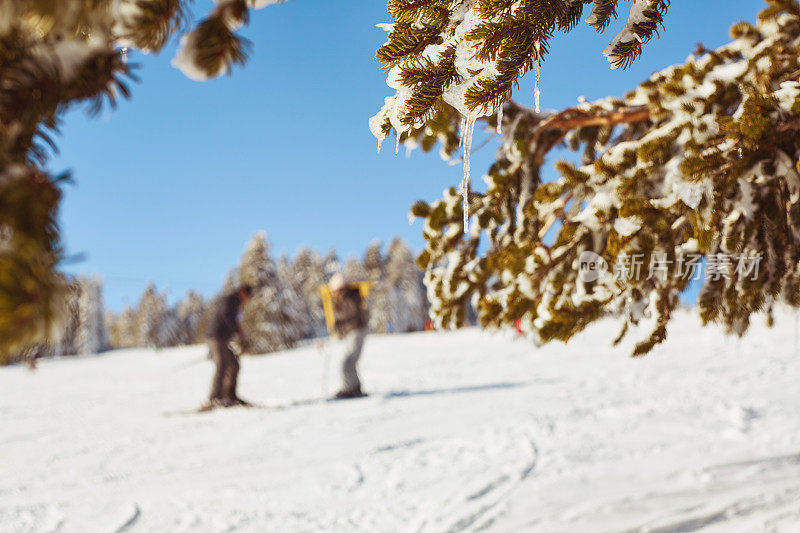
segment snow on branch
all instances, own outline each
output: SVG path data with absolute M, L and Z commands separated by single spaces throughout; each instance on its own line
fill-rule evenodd
M 435 321 L 439 327 L 459 327 L 472 307 L 481 325 L 490 328 L 518 327 L 537 342 L 566 341 L 599 318 L 611 314 L 621 321 L 620 339 L 635 325 L 645 326 L 644 338 L 632 349 L 635 356 L 646 354 L 666 338 L 666 327 L 683 291 L 694 281 L 703 282 L 697 306 L 704 323 L 719 322 L 731 333 L 744 334 L 754 314 L 780 303 L 800 307 L 800 82 L 800 5 L 794 0 L 772 1 L 754 26 L 743 22 L 732 27 L 732 43 L 712 51 L 702 49 L 684 63 L 657 72 L 625 97 L 586 102 L 560 113 L 539 113 L 508 101 L 503 108 L 502 137 L 495 160 L 485 176 L 486 192 L 471 190 L 468 197 L 472 223 L 469 233 L 462 235 L 464 213 L 458 192 L 451 188 L 437 202 L 414 204 L 413 215 L 424 218 L 425 251 L 420 255 Z M 563 145 L 580 154 L 580 162 L 556 162 L 557 179 L 546 181 L 542 168 L 550 151 Z M 439 122 L 449 116 L 451 130 L 458 128 L 459 118 L 437 110 L 435 123 L 406 133 L 408 141 L 430 138 L 435 131 L 450 131 Z M 612 16 L 616 2 L 595 2 L 595 24 L 604 25 L 601 16 Z M 634 28 L 647 26 L 640 17 L 655 4 L 636 2 L 630 22 Z M 497 125 L 497 114 L 482 119 L 492 129 Z M 698 271 L 703 260 L 707 271 Z

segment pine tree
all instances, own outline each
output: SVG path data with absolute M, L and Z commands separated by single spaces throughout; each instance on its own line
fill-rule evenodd
M 107 337 L 106 349 L 112 349 L 118 346 L 115 344 L 116 336 L 115 325 L 116 327 L 116 317 L 115 313 L 111 310 L 106 310 L 103 317 L 104 325 Z
M 129 348 L 139 346 L 140 337 L 138 328 L 137 311 L 133 307 L 128 307 L 119 314 L 113 314 L 108 322 L 108 327 L 111 346 L 115 348 Z
M 162 321 L 158 333 L 158 347 L 172 347 L 181 345 L 186 343 L 184 335 L 183 326 L 178 311 L 177 307 L 166 307 L 162 317 Z
M 166 299 L 164 295 L 158 292 L 154 284 L 150 282 L 141 297 L 136 313 L 136 329 L 137 331 L 136 346 L 156 348 L 161 348 L 167 345 L 165 334 L 165 324 L 168 324 Z
M 382 111 L 372 119 L 371 126 L 377 137 L 384 138 L 393 128 L 400 135 L 419 130 L 443 108 L 453 107 L 464 117 L 472 120 L 499 108 L 510 99 L 513 88 L 524 74 L 539 65 L 549 51 L 549 43 L 557 31 L 569 32 L 577 26 L 591 0 L 388 0 L 388 10 L 394 22 L 382 25 L 388 32 L 388 41 L 376 51 L 376 57 L 388 72 L 387 81 L 397 92 L 387 99 Z M 604 52 L 612 68 L 627 67 L 640 55 L 642 46 L 656 34 L 669 7 L 670 0 L 634 0 L 625 25 Z M 587 23 L 602 33 L 618 15 L 619 0 L 594 0 Z
M 270 257 L 268 240 L 265 232 L 261 231 L 255 234 L 244 252 L 239 271 L 240 282 L 253 286 L 255 291 L 252 298 L 244 308 L 242 315 L 242 329 L 250 345 L 248 350 L 252 353 L 266 353 L 293 347 L 302 336 L 303 318 L 302 309 L 293 292 L 279 275 L 275 263 Z
M 349 257 L 342 270 L 343 277 L 350 282 L 364 281 L 369 279 L 369 275 L 363 263 L 356 257 Z
M 394 331 L 401 332 L 417 331 L 423 329 L 426 315 L 424 288 L 422 284 L 422 273 L 419 269 L 411 251 L 403 240 L 395 237 L 390 243 L 387 254 L 384 284 L 390 289 L 392 322 Z
M 665 327 L 684 284 L 677 270 L 688 254 L 697 253 L 718 269 L 724 255 L 763 253 L 763 264 L 754 280 L 715 279 L 706 283 L 699 300 L 702 319 L 723 322 L 730 331 L 744 333 L 752 313 L 781 301 L 800 306 L 797 240 L 796 138 L 800 9 L 796 0 L 769 0 L 756 25 L 741 23 L 733 27 L 733 43 L 712 52 L 701 48 L 686 64 L 657 73 L 625 97 L 588 103 L 556 114 L 523 108 L 510 101 L 513 86 L 531 69 L 537 74 L 556 32 L 570 32 L 588 12 L 588 23 L 602 33 L 619 14 L 628 20 L 604 52 L 613 67 L 626 67 L 642 53 L 642 46 L 660 31 L 670 0 L 401 0 L 389 0 L 388 42 L 376 52 L 395 91 L 369 125 L 380 141 L 394 129 L 397 140 L 429 150 L 440 141 L 443 153 L 453 155 L 463 143 L 464 178 L 459 191 L 452 189 L 439 202 L 415 204 L 414 213 L 425 218 L 426 249 L 420 258 L 438 324 L 461 324 L 471 302 L 485 327 L 503 327 L 517 321 L 542 340 L 567 339 L 607 311 L 620 315 L 626 326 L 648 314 L 652 332 L 634 351 L 644 354 L 665 337 Z M 157 52 L 176 34 L 188 30 L 186 0 L 122 0 L 118 2 L 11 0 L 3 4 L 0 47 L 0 271 L 0 362 L 25 345 L 53 337 L 68 318 L 68 281 L 56 271 L 61 252 L 57 219 L 62 176 L 51 175 L 46 167 L 50 137 L 66 110 L 82 102 L 94 111 L 128 93 L 131 69 L 122 46 Z M 276 0 L 223 0 L 182 39 L 175 65 L 196 80 L 219 75 L 245 60 L 248 44 L 234 32 L 249 19 L 249 7 L 262 7 Z M 584 252 L 594 252 L 611 265 L 633 254 L 643 254 L 646 261 L 665 256 L 663 278 L 582 281 L 574 266 Z M 502 131 L 503 140 L 485 194 L 470 189 L 470 152 L 473 126 L 478 119 Z M 582 153 L 582 164 L 558 163 L 559 180 L 543 183 L 540 171 L 546 155 L 563 142 Z M 466 236 L 457 235 L 471 217 L 476 223 Z
M 602 33 L 618 15 L 620 0 L 424 0 L 389 0 L 387 8 L 394 22 L 382 25 L 388 32 L 388 41 L 376 51 L 376 56 L 387 72 L 387 83 L 396 93 L 386 98 L 380 112 L 370 119 L 370 128 L 380 143 L 394 128 L 399 142 L 413 140 L 428 149 L 440 138 L 448 151 L 459 144 L 453 117 L 461 120 L 461 137 L 464 150 L 464 177 L 461 184 L 464 227 L 468 226 L 471 139 L 475 123 L 479 117 L 502 113 L 502 107 L 523 75 L 534 68 L 536 79 L 536 110 L 539 111 L 539 70 L 555 32 L 571 32 L 580 21 L 588 4 L 593 3 L 587 23 Z M 604 52 L 612 68 L 627 67 L 640 55 L 642 46 L 658 32 L 671 0 L 635 0 L 630 8 L 627 23 Z
M 76 349 L 78 354 L 97 354 L 108 347 L 108 335 L 106 329 L 103 304 L 102 287 L 102 282 L 98 277 L 88 278 L 84 277 L 79 279 L 80 293 L 78 304 L 79 312 L 79 320 L 76 338 Z
M 206 305 L 202 297 L 199 293 L 190 290 L 184 299 L 177 305 L 177 314 L 180 325 L 180 335 L 179 333 L 180 344 L 193 344 L 202 342 L 204 335 L 203 329 L 206 312 Z
M 377 240 L 370 243 L 365 250 L 363 262 L 364 277 L 351 277 L 352 280 L 365 280 L 372 283 L 367 302 L 367 306 L 369 310 L 369 329 L 376 333 L 385 333 L 394 331 L 393 314 L 393 296 L 391 288 L 384 283 L 385 273 L 385 259 L 382 253 L 382 243 Z
M 733 26 L 731 43 L 713 51 L 701 47 L 685 63 L 657 72 L 625 97 L 588 102 L 559 113 L 538 113 L 510 102 L 505 103 L 501 144 L 487 176 L 487 192 L 469 191 L 469 210 L 475 222 L 467 235 L 459 236 L 465 214 L 460 193 L 451 188 L 439 202 L 414 204 L 413 213 L 425 219 L 426 248 L 417 261 L 423 267 L 436 323 L 443 328 L 459 325 L 472 302 L 484 327 L 508 327 L 517 322 L 540 341 L 567 340 L 603 315 L 611 314 L 621 319 L 620 341 L 630 325 L 644 320 L 650 332 L 634 349 L 634 355 L 645 354 L 666 337 L 666 326 L 689 280 L 685 272 L 700 257 L 720 275 L 706 278 L 697 304 L 703 322 L 718 322 L 737 335 L 746 331 L 752 315 L 779 302 L 800 306 L 800 180 L 797 165 L 800 152 L 800 7 L 796 0 L 770 0 L 755 25 L 742 22 Z M 546 183 L 541 176 L 546 155 L 563 144 L 580 154 L 581 163 L 557 162 L 558 179 Z M 579 267 L 586 256 L 609 267 L 594 279 L 582 278 Z M 458 113 L 451 113 L 449 128 L 459 128 Z M 485 122 L 494 128 L 498 117 L 490 115 Z M 479 6 L 504 5 L 482 1 Z M 641 268 L 630 262 L 638 256 Z
M 191 30 L 190 0 L 121 0 L 117 1 L 51 0 L 3 0 L 0 30 L 0 170 L 0 271 L 4 274 L 0 281 L 0 362 L 25 345 L 53 338 L 65 327 L 69 287 L 66 278 L 57 271 L 61 254 L 58 209 L 61 197 L 60 185 L 69 175 L 51 175 L 46 164 L 53 143 L 52 136 L 67 110 L 82 103 L 95 115 L 107 101 L 112 106 L 119 96 L 129 97 L 134 64 L 126 61 L 128 48 L 149 52 L 159 52 L 176 33 L 184 33 L 174 64 L 193 79 L 204 79 L 229 72 L 232 65 L 244 63 L 249 44 L 234 32 L 248 22 L 250 8 L 274 4 L 281 0 L 222 0 Z
M 60 324 L 62 328 L 49 338 L 52 348 L 53 355 L 73 355 L 78 354 L 79 344 L 78 337 L 81 320 L 80 316 L 81 312 L 80 300 L 81 296 L 81 285 L 77 279 L 72 278 L 67 281 L 67 287 L 66 296 L 64 302 L 63 318 Z
M 242 281 L 241 281 L 238 268 L 234 268 L 229 271 L 225 278 L 222 289 L 222 294 L 228 294 L 236 290 L 241 285 Z
M 377 281 L 383 277 L 385 264 L 385 259 L 382 253 L 382 244 L 379 240 L 375 240 L 369 243 L 364 253 L 363 263 L 366 274 L 366 280 L 374 282 Z
M 292 265 L 293 284 L 297 286 L 304 300 L 307 316 L 309 335 L 314 338 L 325 336 L 326 330 L 324 311 L 320 292 L 320 288 L 326 281 L 324 262 L 318 253 L 304 247 L 299 250 L 295 256 Z
M 278 273 L 278 277 L 284 282 L 285 290 L 291 292 L 291 299 L 295 302 L 295 306 L 298 316 L 296 323 L 298 331 L 298 340 L 311 337 L 312 328 L 310 318 L 310 311 L 303 290 L 303 284 L 304 280 L 295 273 L 293 264 L 288 255 L 284 254 L 279 259 L 277 267 Z

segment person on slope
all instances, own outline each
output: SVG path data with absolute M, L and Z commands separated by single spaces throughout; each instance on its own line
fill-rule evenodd
M 239 309 L 250 300 L 253 290 L 250 285 L 242 285 L 236 290 L 219 298 L 215 303 L 215 308 L 206 332 L 206 336 L 211 358 L 216 366 L 208 402 L 202 406 L 200 410 L 209 410 L 215 407 L 227 407 L 237 405 L 250 405 L 238 397 L 236 391 L 239 368 L 238 358 L 228 345 L 232 338 L 236 333 L 243 348 L 247 345 L 239 323 Z
M 365 304 L 361 296 L 358 286 L 347 283 L 343 275 L 337 272 L 331 279 L 329 284 L 335 321 L 334 322 L 334 329 L 338 336 L 342 338 L 344 343 L 342 370 L 343 387 L 335 395 L 335 399 L 345 399 L 362 397 L 361 383 L 357 371 L 357 364 L 360 357 L 367 332 L 368 319 Z

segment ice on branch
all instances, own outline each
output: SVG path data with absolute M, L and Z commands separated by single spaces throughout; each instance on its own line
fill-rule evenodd
M 375 53 L 387 72 L 387 84 L 395 93 L 386 99 L 382 108 L 370 121 L 370 129 L 380 142 L 393 130 L 404 142 L 412 142 L 428 150 L 443 129 L 446 116 L 454 111 L 470 121 L 496 113 L 498 133 L 503 129 L 502 105 L 508 102 L 519 79 L 531 70 L 535 71 L 534 107 L 539 113 L 541 65 L 548 52 L 550 41 L 557 31 L 571 31 L 580 20 L 587 1 L 558 2 L 558 6 L 543 8 L 541 4 L 519 0 L 488 2 L 476 0 L 461 0 L 457 2 L 388 2 L 388 9 L 393 21 L 377 26 L 388 32 L 387 41 Z M 636 0 L 631 8 L 630 20 L 612 53 L 625 66 L 639 55 L 641 44 L 651 37 L 668 6 L 667 0 Z M 602 31 L 608 24 L 616 2 L 597 1 L 588 22 Z M 469 152 L 464 150 L 464 176 L 461 189 L 468 182 Z M 473 136 L 462 127 L 456 138 L 465 138 Z M 446 141 L 443 148 L 448 155 L 453 155 L 453 146 Z M 635 47 L 626 42 L 628 34 L 637 36 Z M 447 141 L 452 138 L 448 130 L 442 137 Z

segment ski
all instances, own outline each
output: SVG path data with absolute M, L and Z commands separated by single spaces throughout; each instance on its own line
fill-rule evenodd
M 295 408 L 328 403 L 335 403 L 368 398 L 369 394 L 363 394 L 359 396 L 347 398 L 318 398 L 300 399 L 282 403 L 272 403 L 241 405 L 226 407 L 221 406 L 211 407 L 201 407 L 190 409 L 170 411 L 164 412 L 163 415 L 167 417 L 194 415 L 204 414 L 229 409 L 252 409 L 257 410 L 280 411 Z

